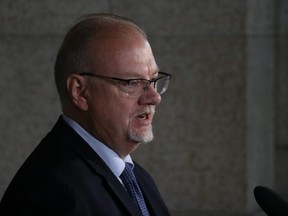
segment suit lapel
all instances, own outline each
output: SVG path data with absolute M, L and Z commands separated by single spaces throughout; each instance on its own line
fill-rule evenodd
M 134 203 L 130 196 L 114 174 L 101 158 L 92 149 L 93 153 L 94 157 L 98 160 L 94 159 L 88 158 L 83 157 L 83 161 L 84 160 L 89 164 L 91 169 L 98 175 L 102 176 L 107 185 L 118 198 L 119 202 L 121 202 L 130 213 L 131 215 L 136 216 L 141 216 L 141 213 L 138 208 Z
M 152 215 L 161 215 L 165 216 L 170 215 L 168 210 L 162 199 L 160 194 L 154 182 L 151 178 L 138 164 L 134 162 L 135 166 L 134 171 L 135 174 L 140 187 L 146 202 L 146 204 L 149 210 L 151 216 Z
M 125 207 L 130 213 L 131 215 L 136 216 L 141 215 L 141 213 L 122 185 L 117 178 L 106 164 L 100 157 L 81 137 L 60 117 L 57 123 L 54 128 L 54 132 L 56 132 L 57 136 L 65 143 L 69 145 L 74 149 L 75 153 L 79 155 L 82 160 L 86 161 L 86 163 L 97 175 L 102 176 L 104 180 L 118 198 L 119 200 Z
M 135 204 L 130 196 L 121 184 L 122 183 L 119 183 L 118 179 L 115 179 L 118 181 L 117 184 L 111 179 L 109 179 L 108 178 L 107 183 L 112 190 L 118 198 L 121 203 L 122 201 L 122 203 L 130 213 L 131 215 L 136 216 L 140 216 L 142 215 L 139 209 Z M 119 186 L 120 185 L 120 188 Z

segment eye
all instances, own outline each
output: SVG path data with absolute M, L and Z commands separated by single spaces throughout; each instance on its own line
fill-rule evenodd
M 129 83 L 129 87 L 136 87 L 142 82 L 139 80 L 131 80 Z

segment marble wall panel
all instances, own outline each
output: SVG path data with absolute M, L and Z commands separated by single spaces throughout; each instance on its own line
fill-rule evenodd
M 160 189 L 173 212 L 180 214 L 186 214 L 197 211 L 204 211 L 218 212 L 228 211 L 233 212 L 242 210 L 244 205 L 245 189 L 239 185 L 245 184 L 245 100 L 244 96 L 245 82 L 245 41 L 240 37 L 227 37 L 223 38 L 213 37 L 172 37 L 152 37 L 151 42 L 160 67 L 165 71 L 172 73 L 173 77 L 168 91 L 164 94 L 155 119 L 155 141 L 150 146 L 144 146 L 135 153 L 135 158 L 148 168 L 159 184 Z M 231 202 L 232 195 L 239 202 Z
M 278 145 L 283 145 L 288 146 L 288 102 L 287 98 L 288 94 L 288 74 L 287 70 L 288 66 L 287 60 L 288 56 L 288 36 L 283 36 L 278 38 L 278 43 L 279 55 L 277 61 L 278 59 L 278 65 L 277 70 L 278 68 L 277 81 L 277 89 L 276 89 L 278 97 L 277 96 L 278 102 L 277 106 L 278 108 L 277 122 L 278 130 Z
M 278 8 L 277 7 L 277 1 L 265 0 L 247 0 L 246 3 L 246 33 L 250 36 L 254 35 L 255 36 L 273 35 L 275 32 L 276 28 L 275 24 L 277 23 L 276 17 Z
M 277 19 L 277 23 L 279 23 L 279 27 L 278 32 L 280 35 L 286 35 L 287 37 L 288 31 L 288 1 L 284 0 L 277 0 L 278 4 L 277 13 L 278 11 L 277 17 L 274 17 Z
M 150 35 L 160 34 L 163 35 L 178 35 L 211 34 L 220 35 L 225 34 L 244 34 L 243 30 L 245 29 L 245 1 L 241 0 L 232 0 L 234 1 L 224 0 L 219 1 L 211 0 L 186 0 L 178 1 L 168 0 L 146 1 L 136 2 L 132 0 L 122 0 L 124 1 L 113 0 L 113 12 L 130 17 L 134 19 L 143 26 Z
M 24 1 L 20 0 L 2 0 L 0 8 L 0 17 L 1 21 L 0 26 L 0 33 L 11 34 L 62 34 L 71 26 L 75 19 L 76 19 L 83 14 L 89 13 L 104 12 L 109 12 L 109 1 L 101 0 L 94 1 L 94 0 L 55 0 L 44 1 L 34 0 L 28 0 Z
M 86 0 L 52 0 L 48 1 L 28 0 L 2 0 L 0 6 L 0 89 L 1 106 L 0 111 L 1 132 L 0 151 L 0 197 L 17 169 L 39 141 L 55 122 L 60 112 L 59 102 L 53 80 L 53 66 L 57 50 L 63 35 L 75 19 L 84 13 L 99 12 L 112 12 L 130 17 L 145 28 L 148 34 L 161 70 L 172 73 L 173 77 L 169 90 L 163 95 L 162 102 L 157 111 L 154 124 L 155 138 L 153 143 L 140 147 L 132 156 L 146 167 L 154 177 L 169 207 L 175 215 L 212 214 L 243 215 L 247 213 L 247 200 L 253 200 L 253 194 L 247 190 L 247 182 L 250 176 L 246 172 L 251 164 L 247 164 L 246 127 L 247 50 L 247 36 L 266 38 L 272 36 L 275 29 L 275 1 L 263 0 L 187 0 L 177 1 L 169 0 L 143 1 L 123 0 L 98 1 Z M 282 132 L 277 134 L 282 140 L 286 140 L 286 80 L 286 52 L 283 47 L 281 57 L 279 83 L 281 91 L 279 110 L 282 115 L 278 120 Z M 285 23 L 287 11 L 287 0 L 279 0 L 279 25 L 282 33 L 286 32 Z M 282 152 L 276 163 L 280 185 L 284 186 L 287 176 L 279 175 L 285 172 L 286 155 Z M 287 44 L 284 37 L 280 46 Z
M 276 89 L 277 95 L 277 102 L 276 106 L 277 110 L 276 121 L 277 125 L 276 144 L 276 157 L 275 166 L 276 178 L 275 182 L 277 188 L 284 196 L 288 197 L 288 191 L 287 187 L 288 177 L 287 169 L 288 159 L 288 99 L 287 101 L 288 95 L 288 64 L 287 60 L 288 56 L 288 37 L 284 35 L 278 38 L 278 47 L 279 51 L 278 62 L 278 68 L 277 79 L 276 83 L 277 83 Z
M 26 37 L 22 37 L 0 36 L 1 43 L 0 46 L 0 72 L 1 76 L 0 83 L 0 98 L 1 102 L 0 111 L 0 129 L 1 133 L 0 148 L 0 171 L 1 175 L 0 182 L 0 198 L 18 168 L 40 140 L 50 129 L 60 112 L 58 98 L 54 84 L 53 71 L 53 64 L 58 43 L 60 38 Z

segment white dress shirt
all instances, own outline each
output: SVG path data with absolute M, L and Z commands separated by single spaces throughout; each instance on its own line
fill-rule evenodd
M 66 123 L 75 130 L 75 132 L 81 136 L 96 153 L 98 154 L 111 170 L 121 183 L 123 183 L 122 182 L 119 176 L 120 176 L 123 171 L 125 167 L 125 162 L 131 163 L 134 166 L 132 159 L 129 154 L 123 159 L 114 151 L 104 144 L 95 138 L 90 134 L 76 122 L 67 116 L 63 115 L 62 116 Z

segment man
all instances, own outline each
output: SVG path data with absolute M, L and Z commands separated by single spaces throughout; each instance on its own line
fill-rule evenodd
M 162 199 L 155 184 L 150 176 L 144 169 L 131 159 L 130 154 L 142 143 L 147 143 L 153 140 L 152 125 L 155 108 L 161 101 L 160 95 L 167 89 L 171 75 L 159 71 L 150 46 L 143 31 L 133 22 L 125 18 L 107 14 L 95 14 L 84 17 L 70 29 L 63 42 L 57 57 L 55 67 L 55 79 L 62 106 L 63 113 L 51 131 L 40 143 L 19 170 L 9 186 L 0 204 L 0 215 L 48 215 L 86 216 L 103 215 L 113 216 L 118 215 L 161 215 L 165 216 L 170 215 Z

